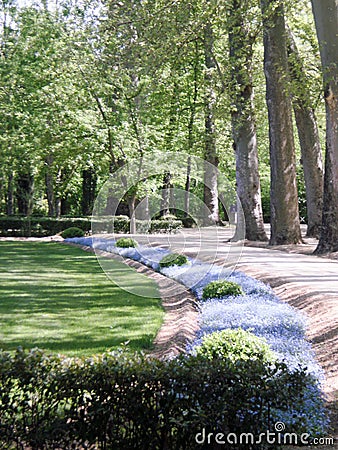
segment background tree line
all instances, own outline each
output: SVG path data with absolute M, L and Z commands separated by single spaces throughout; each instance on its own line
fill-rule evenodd
M 337 5 L 335 0 L 314 1 L 270 0 L 222 0 L 166 1 L 162 0 L 92 1 L 69 0 L 32 2 L 23 6 L 14 0 L 1 0 L 0 94 L 1 110 L 0 133 L 0 213 L 10 215 L 89 215 L 97 192 L 108 176 L 133 158 L 154 150 L 184 152 L 200 156 L 223 171 L 236 188 L 245 214 L 247 239 L 266 240 L 262 216 L 271 223 L 271 244 L 300 243 L 300 222 L 307 219 L 309 236 L 321 236 L 318 252 L 337 250 L 338 241 L 337 68 Z M 217 196 L 217 174 L 206 170 L 212 189 L 190 180 L 188 163 L 179 180 L 166 172 L 144 188 L 182 186 L 203 198 L 216 222 L 221 220 Z M 126 203 L 131 213 L 138 195 L 137 190 L 128 193 Z M 326 147 L 324 176 L 322 150 Z

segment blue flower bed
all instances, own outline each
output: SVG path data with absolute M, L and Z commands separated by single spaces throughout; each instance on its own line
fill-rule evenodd
M 323 373 L 316 361 L 310 344 L 305 338 L 306 326 L 306 319 L 301 313 L 278 298 L 270 287 L 240 272 L 231 272 L 221 267 L 190 259 L 188 263 L 183 266 L 174 266 L 167 268 L 159 268 L 159 261 L 170 252 L 166 249 L 141 246 L 134 248 L 116 248 L 114 240 L 86 237 L 67 239 L 66 241 L 114 253 L 140 262 L 170 278 L 174 279 L 190 289 L 199 301 L 200 309 L 200 328 L 194 342 L 189 345 L 188 352 L 193 353 L 195 346 L 200 344 L 204 335 L 220 330 L 241 328 L 252 332 L 257 336 L 265 338 L 278 359 L 286 363 L 290 371 L 300 368 L 305 368 L 312 381 L 308 386 L 307 393 L 302 403 L 302 410 L 294 410 L 287 413 L 276 410 L 275 415 L 276 421 L 282 421 L 290 423 L 300 422 L 308 432 L 314 434 L 321 433 L 328 425 L 328 419 L 325 412 L 320 384 L 323 380 Z M 244 295 L 210 299 L 202 302 L 203 289 L 209 282 L 224 279 L 238 283 L 244 291 Z

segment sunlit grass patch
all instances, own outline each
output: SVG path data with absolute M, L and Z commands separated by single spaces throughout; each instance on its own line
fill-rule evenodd
M 126 342 L 130 350 L 137 350 L 151 348 L 153 340 L 161 324 L 163 313 L 158 297 L 157 286 L 153 281 L 142 275 L 132 271 L 127 272 L 130 285 L 141 287 L 144 297 L 139 297 L 124 291 L 110 281 L 102 271 L 94 255 L 77 248 L 55 243 L 21 242 L 0 242 L 0 349 L 13 350 L 19 346 L 28 348 L 37 347 L 50 351 L 72 355 L 88 355 L 117 347 Z M 111 267 L 121 270 L 122 263 L 111 261 Z

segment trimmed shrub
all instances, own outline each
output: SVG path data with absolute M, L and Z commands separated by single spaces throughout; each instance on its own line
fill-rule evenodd
M 276 358 L 264 338 L 260 338 L 252 333 L 239 328 L 237 329 L 229 329 L 216 332 L 207 335 L 202 338 L 202 343 L 194 348 L 196 355 L 204 357 L 210 360 L 216 358 L 220 358 L 227 359 L 232 362 L 236 362 L 238 360 L 261 360 L 267 362 L 272 362 L 276 360 Z
M 130 238 L 121 238 L 117 240 L 115 246 L 116 244 L 116 247 L 124 248 L 128 248 L 132 247 L 133 248 L 137 247 L 138 244 L 137 243 L 134 239 Z
M 40 237 L 54 235 L 61 232 L 66 229 L 72 227 L 76 227 L 81 229 L 85 232 L 89 232 L 91 229 L 91 222 L 90 218 L 70 218 L 64 217 L 60 218 L 44 217 L 17 217 L 8 216 L 4 217 L 0 217 L 0 235 L 5 236 L 31 236 Z
M 98 218 L 94 218 L 92 222 L 90 217 L 78 218 L 60 217 L 62 218 L 44 217 L 33 217 L 5 216 L 0 218 L 0 236 L 33 236 L 40 237 L 54 235 L 61 232 L 66 229 L 72 227 L 77 227 L 81 229 L 85 232 L 89 232 L 93 224 L 94 233 L 129 233 L 130 225 L 130 219 L 126 216 L 103 216 Z M 181 220 L 165 220 L 161 220 L 145 221 L 137 220 L 137 228 L 140 232 L 144 227 L 144 232 L 153 233 L 170 233 L 175 232 L 183 226 Z
M 171 267 L 172 266 L 176 265 L 181 266 L 187 263 L 188 261 L 187 257 L 184 255 L 179 254 L 175 253 L 172 253 L 165 256 L 160 260 L 159 264 L 161 268 Z
M 83 230 L 77 227 L 72 227 L 65 229 L 61 234 L 61 236 L 65 239 L 73 238 L 78 237 L 83 237 L 85 233 L 84 232 Z
M 236 296 L 243 295 L 244 293 L 240 285 L 234 282 L 230 282 L 225 280 L 217 280 L 219 281 L 214 281 L 206 285 L 203 290 L 202 299 L 204 300 L 212 298 L 221 298 L 227 296 Z
M 177 217 L 175 215 L 171 214 L 167 214 L 165 215 L 164 215 L 160 217 L 159 216 L 159 220 L 177 220 Z
M 175 232 L 181 228 L 182 228 L 182 221 L 180 220 L 165 219 L 161 219 L 159 220 L 152 220 L 150 224 L 150 228 L 148 232 L 153 233 L 170 233 Z
M 168 361 L 162 361 L 139 355 L 128 355 L 122 352 L 75 359 L 46 354 L 39 350 L 27 352 L 20 349 L 13 355 L 0 352 L 0 435 L 3 448 L 32 448 L 36 450 L 49 448 L 148 449 L 155 450 L 163 448 L 192 450 L 196 448 L 196 434 L 205 429 L 207 433 L 252 433 L 257 436 L 271 429 L 271 425 L 282 417 L 284 412 L 297 410 L 297 417 L 303 417 L 308 413 L 304 395 L 311 378 L 300 368 L 291 374 L 284 363 L 267 364 L 260 360 L 238 360 L 235 365 L 227 359 L 184 356 Z M 290 420 L 284 420 L 288 433 L 308 433 L 313 437 L 323 432 L 323 426 L 316 430 L 291 416 Z M 236 449 L 247 449 L 248 445 L 244 444 Z M 319 400 L 316 414 L 322 407 Z

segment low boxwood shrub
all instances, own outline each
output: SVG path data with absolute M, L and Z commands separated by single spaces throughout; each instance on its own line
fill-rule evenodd
M 172 253 L 165 256 L 160 260 L 159 264 L 161 268 L 171 267 L 172 266 L 176 265 L 181 266 L 187 263 L 188 261 L 187 257 L 184 255 L 179 254 L 175 253 Z
M 237 329 L 229 329 L 216 332 L 206 335 L 202 339 L 202 343 L 194 348 L 195 354 L 206 358 L 210 360 L 216 358 L 221 358 L 230 360 L 232 362 L 239 360 L 259 360 L 272 362 L 277 359 L 264 338 L 260 338 L 248 331 L 239 328 Z
M 83 237 L 85 234 L 83 230 L 77 227 L 72 227 L 65 229 L 61 234 L 61 236 L 65 239 L 73 238 L 78 237 Z
M 313 437 L 323 431 L 320 426 L 316 432 L 301 420 L 295 422 L 292 412 L 297 411 L 296 417 L 304 417 L 308 413 L 304 395 L 311 378 L 300 368 L 291 373 L 283 362 L 270 365 L 259 359 L 237 360 L 235 365 L 228 358 L 208 358 L 197 356 L 183 356 L 167 361 L 152 359 L 143 355 L 133 355 L 120 352 L 75 359 L 46 354 L 39 350 L 25 351 L 20 349 L 14 354 L 0 352 L 0 428 L 1 444 L 6 448 L 32 448 L 36 450 L 49 448 L 146 449 L 175 448 L 196 449 L 196 434 L 205 429 L 207 433 L 252 433 L 257 437 L 268 430 L 275 432 L 273 425 L 283 414 L 289 413 L 289 419 L 283 418 L 288 433 L 308 433 Z M 249 445 L 235 447 L 247 449 Z
M 240 285 L 234 282 L 230 282 L 225 280 L 217 280 L 219 281 L 214 281 L 206 285 L 203 290 L 202 299 L 206 300 L 212 298 L 221 298 L 227 296 L 234 296 L 243 295 L 244 293 Z
M 137 243 L 134 239 L 130 238 L 121 238 L 117 240 L 115 246 L 116 244 L 116 247 L 124 248 L 128 248 L 132 247 L 133 248 L 137 247 L 138 244 Z
M 182 221 L 180 220 L 168 219 L 161 219 L 157 220 L 152 220 L 150 223 L 150 228 L 147 232 L 154 233 L 174 233 L 179 230 L 182 226 Z

